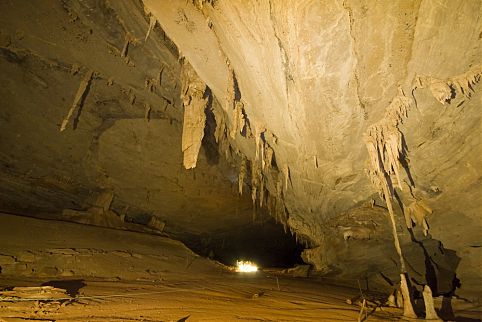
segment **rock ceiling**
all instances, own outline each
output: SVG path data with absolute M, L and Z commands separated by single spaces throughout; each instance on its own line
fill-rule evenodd
M 2 12 L 14 10 L 26 18 L 22 21 L 2 14 L 0 47 L 2 80 L 1 192 L 3 210 L 52 212 L 67 208 L 83 208 L 90 196 L 106 189 L 114 191 L 114 210 L 128 209 L 128 215 L 139 220 L 146 213 L 160 217 L 175 231 L 193 234 L 249 224 L 253 201 L 260 214 L 264 209 L 308 246 L 302 257 L 322 272 L 342 278 L 363 277 L 396 280 L 398 260 L 392 240 L 383 187 L 390 189 L 399 237 L 414 283 L 434 283 L 439 294 L 451 292 L 458 278 L 463 296 L 481 296 L 481 184 L 482 172 L 481 143 L 482 5 L 480 1 L 283 1 L 76 1 L 51 2 L 34 11 L 27 5 L 2 4 Z M 68 117 L 69 108 L 79 109 L 76 115 Z M 66 119 L 65 132 L 59 130 Z

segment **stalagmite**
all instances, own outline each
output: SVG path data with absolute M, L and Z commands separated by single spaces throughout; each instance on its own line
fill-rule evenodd
M 397 288 L 396 293 L 396 305 L 398 308 L 402 308 L 403 306 L 403 296 L 401 290 Z
M 75 111 L 82 106 L 83 102 L 83 100 L 90 84 L 93 75 L 93 71 L 89 70 L 86 74 L 81 82 L 71 107 L 69 110 L 67 115 L 64 119 L 62 123 L 60 128 L 60 132 L 63 132 L 66 128 L 73 116 Z
M 205 83 L 200 79 L 190 64 L 186 61 L 183 62 L 181 76 L 182 86 L 181 97 L 184 108 L 184 114 L 182 138 L 183 164 L 186 169 L 190 169 L 196 166 L 199 152 L 204 134 L 204 129 L 206 120 L 205 109 L 208 103 L 208 99 L 205 94 L 207 88 Z
M 396 298 L 396 290 L 395 290 L 388 296 L 386 304 L 387 305 L 390 307 L 397 307 Z
M 442 321 L 438 316 L 435 310 L 434 305 L 433 299 L 432 292 L 429 286 L 425 285 L 423 289 L 423 296 L 425 307 L 426 320 L 431 320 Z

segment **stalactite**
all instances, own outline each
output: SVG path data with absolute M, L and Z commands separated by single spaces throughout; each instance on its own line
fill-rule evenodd
M 245 157 L 242 157 L 239 173 L 238 178 L 238 187 L 239 193 L 241 196 L 243 192 L 244 180 L 246 178 L 247 170 L 247 166 L 246 161 L 247 161 Z
M 244 112 L 244 105 L 241 101 L 237 101 L 234 103 L 233 118 L 233 124 L 230 131 L 230 137 L 234 139 L 237 133 L 241 133 L 245 130 L 246 124 L 246 120 Z
M 129 46 L 131 43 L 133 39 L 132 34 L 131 36 L 128 32 L 125 37 L 125 42 L 120 54 L 122 58 L 126 58 L 128 53 Z
M 466 98 L 470 98 L 474 92 L 473 86 L 477 84 L 480 80 L 482 76 L 482 66 L 478 66 L 461 75 L 454 77 L 450 80 L 451 86 L 453 86 L 457 92 L 463 94 Z
M 285 164 L 283 168 L 284 179 L 285 187 L 285 192 L 288 188 L 288 182 L 291 182 L 290 172 L 289 168 L 287 164 Z
M 264 150 L 262 162 L 262 168 L 264 171 L 265 167 L 266 167 L 270 168 L 271 166 L 274 154 L 274 150 L 270 147 L 268 143 L 264 144 Z
M 402 142 L 403 136 L 398 127 L 407 116 L 413 101 L 406 97 L 400 89 L 397 96 L 388 107 L 383 119 L 369 128 L 365 136 L 365 140 L 370 160 L 370 168 L 368 174 L 373 184 L 386 201 L 392 228 L 395 247 L 400 258 L 401 270 L 401 289 L 404 300 L 404 316 L 416 317 L 412 305 L 407 280 L 405 264 L 397 232 L 394 210 L 392 204 L 394 188 L 390 176 L 395 175 L 398 186 L 402 190 L 399 168 L 400 161 L 405 157 Z M 448 103 L 459 94 L 469 98 L 474 91 L 473 86 L 480 81 L 482 73 L 482 66 L 477 66 L 465 73 L 446 80 L 442 80 L 427 76 L 416 76 L 412 84 L 412 92 L 418 88 L 429 88 L 433 96 L 442 104 Z M 407 227 L 412 228 L 412 220 L 423 227 L 424 235 L 428 235 L 428 225 L 425 218 L 427 214 L 431 214 L 431 209 L 419 200 L 414 200 L 405 210 L 404 214 Z
M 150 121 L 151 107 L 150 105 L 146 103 L 145 106 L 145 114 L 144 116 L 146 121 L 148 122 Z
M 227 64 L 228 70 L 228 75 L 226 95 L 226 109 L 227 111 L 231 110 L 235 108 L 235 73 L 228 60 Z
M 282 199 L 283 197 L 283 176 L 280 174 L 278 174 L 278 179 L 276 183 L 276 196 L 278 199 Z
M 400 162 L 404 156 L 404 152 L 402 143 L 403 135 L 398 128 L 404 117 L 408 117 L 408 111 L 412 105 L 412 101 L 404 95 L 403 91 L 399 88 L 399 93 L 389 106 L 383 119 L 369 128 L 365 136 L 365 140 L 371 163 L 371 168 L 369 172 L 370 179 L 380 192 L 382 191 L 380 184 L 380 174 L 395 175 L 399 188 L 402 189 L 400 174 Z M 394 188 L 389 183 L 390 189 Z
M 224 117 L 222 117 L 218 118 L 220 119 L 216 118 L 216 127 L 214 135 L 217 143 L 220 143 L 224 136 L 225 138 L 226 134 L 226 125 Z
M 60 129 L 60 133 L 64 131 L 71 120 L 74 114 L 74 112 L 80 108 L 83 103 L 83 100 L 87 91 L 93 76 L 93 71 L 89 70 L 85 75 L 80 84 L 71 107 L 69 110 L 67 115 L 62 122 Z
M 265 195 L 265 186 L 264 179 L 262 179 L 260 183 L 260 187 L 259 202 L 260 207 L 263 207 Z
M 264 141 L 262 136 L 266 129 L 259 127 L 256 129 L 255 148 L 255 162 L 259 160 L 262 153 L 264 154 L 263 149 L 264 151 Z M 262 160 L 262 155 L 261 158 Z
M 438 80 L 434 80 L 429 86 L 433 96 L 442 104 L 444 104 L 450 101 L 452 97 L 452 90 L 448 84 L 446 82 Z
M 155 15 L 150 15 L 149 18 L 149 26 L 147 32 L 146 31 L 145 42 L 146 42 L 151 32 L 154 28 L 157 22 L 157 19 L 153 16 Z
M 182 66 L 181 80 L 182 85 L 181 96 L 184 108 L 184 116 L 182 138 L 183 163 L 186 169 L 190 169 L 196 166 L 199 152 L 204 134 L 205 123 L 206 121 L 205 109 L 208 103 L 208 99 L 205 94 L 207 87 L 205 83 L 200 79 L 190 64 L 185 60 Z
M 426 218 L 427 215 L 432 214 L 432 209 L 422 202 L 415 199 L 408 207 L 404 207 L 404 212 L 407 225 L 408 228 L 412 228 L 412 220 L 418 225 L 422 227 L 424 235 L 427 236 L 429 228 Z
M 429 88 L 433 96 L 443 105 L 448 103 L 458 95 L 462 95 L 468 99 L 469 99 L 474 91 L 473 87 L 481 80 L 482 74 L 482 65 L 479 65 L 472 68 L 465 73 L 443 80 L 428 76 L 416 76 L 413 84 L 413 89 L 420 88 Z
M 252 162 L 251 165 L 251 183 L 252 197 L 253 205 L 257 204 L 256 203 L 257 197 L 257 192 L 259 185 L 261 177 L 261 172 L 257 163 L 258 162 Z
M 379 122 L 369 128 L 365 136 L 365 141 L 369 154 L 371 167 L 369 173 L 371 180 L 384 198 L 388 208 L 395 248 L 398 254 L 401 267 L 401 287 L 404 298 L 404 315 L 408 317 L 416 317 L 412 304 L 409 290 L 406 278 L 406 269 L 403 255 L 398 236 L 394 211 L 392 203 L 393 197 L 393 186 L 389 176 L 395 173 L 399 188 L 402 187 L 398 170 L 400 161 L 403 156 L 402 143 L 402 133 L 398 130 L 398 126 L 402 121 L 402 117 L 406 117 L 411 104 L 410 100 L 406 97 L 400 88 L 399 93 L 389 106 L 384 118 Z

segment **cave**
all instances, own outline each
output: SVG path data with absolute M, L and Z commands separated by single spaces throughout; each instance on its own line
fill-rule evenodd
M 409 320 L 482 321 L 482 277 L 482 1 L 474 0 L 315 1 L 269 0 L 0 0 L 0 321 L 405 321 Z

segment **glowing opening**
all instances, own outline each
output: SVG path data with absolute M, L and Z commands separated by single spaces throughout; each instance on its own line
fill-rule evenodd
M 256 272 L 258 269 L 257 265 L 249 261 L 237 261 L 237 266 L 236 271 L 239 272 Z

